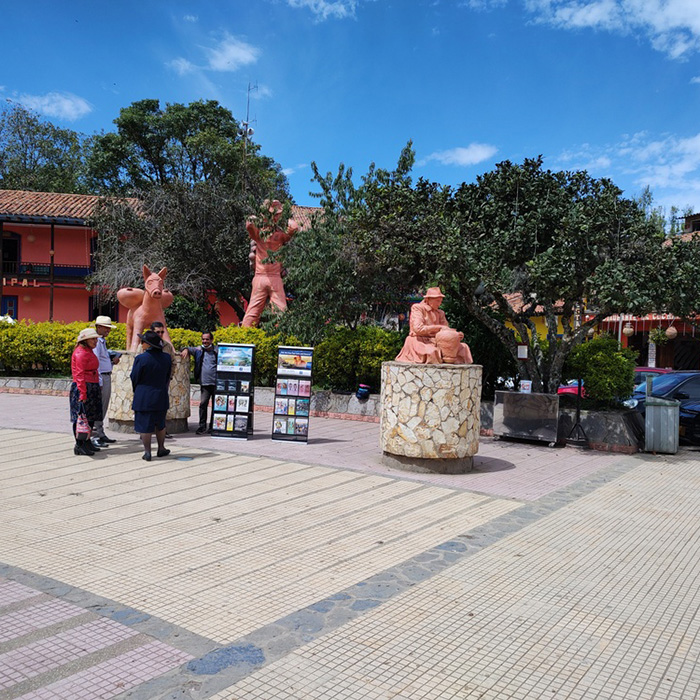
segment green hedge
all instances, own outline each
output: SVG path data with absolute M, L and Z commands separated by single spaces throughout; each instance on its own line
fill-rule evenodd
M 364 326 L 354 330 L 343 328 L 330 328 L 322 342 L 316 345 L 314 356 L 314 385 L 318 388 L 332 389 L 338 391 L 355 391 L 359 383 L 369 384 L 373 392 L 379 392 L 381 362 L 395 359 L 404 341 L 399 333 L 371 326 Z M 70 359 L 79 331 L 92 324 L 78 322 L 70 324 L 50 323 L 34 323 L 21 321 L 15 324 L 0 323 L 0 364 L 6 373 L 23 375 L 42 373 L 70 375 Z M 296 338 L 269 334 L 260 329 L 231 326 L 214 331 L 215 343 L 250 343 L 256 345 L 256 362 L 255 383 L 259 386 L 272 386 L 275 380 L 278 345 L 304 345 Z M 170 327 L 169 333 L 176 349 L 199 345 L 202 340 L 200 332 Z M 124 324 L 118 324 L 108 337 L 107 344 L 110 349 L 124 349 L 126 333 Z

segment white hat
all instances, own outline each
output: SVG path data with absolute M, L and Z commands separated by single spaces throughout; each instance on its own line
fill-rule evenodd
M 89 327 L 84 329 L 80 331 L 77 338 L 76 343 L 77 344 L 85 340 L 93 338 L 99 338 L 99 335 L 94 328 Z
M 99 315 L 95 320 L 95 325 L 98 325 L 113 328 L 118 327 L 112 323 L 111 317 L 104 315 Z

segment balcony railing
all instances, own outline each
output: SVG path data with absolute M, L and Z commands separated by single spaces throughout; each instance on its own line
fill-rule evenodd
M 3 276 L 28 277 L 49 279 L 51 267 L 50 263 L 44 262 L 2 261 L 2 272 Z M 84 278 L 92 272 L 92 267 L 85 265 L 76 265 L 54 264 L 54 279 L 80 278 Z

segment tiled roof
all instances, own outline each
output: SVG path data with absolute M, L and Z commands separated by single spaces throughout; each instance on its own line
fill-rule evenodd
M 92 195 L 36 192 L 16 190 L 0 190 L 0 218 L 5 219 L 17 218 L 68 220 L 83 220 L 88 219 L 100 197 Z
M 44 220 L 49 221 L 70 221 L 74 223 L 80 223 L 89 219 L 100 197 L 95 195 L 38 192 L 15 190 L 0 190 L 0 220 L 19 220 L 24 219 L 34 221 Z M 294 205 L 292 209 L 292 216 L 299 224 L 302 230 L 307 229 L 310 225 L 312 214 L 322 210 L 319 208 Z

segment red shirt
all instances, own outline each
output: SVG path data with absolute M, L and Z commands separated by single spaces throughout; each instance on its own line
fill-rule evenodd
M 92 383 L 99 384 L 99 377 L 98 372 L 99 364 L 99 360 L 91 349 L 79 344 L 78 344 L 73 352 L 71 359 L 71 371 L 73 379 L 77 386 L 81 400 L 86 400 L 87 396 L 86 383 Z

